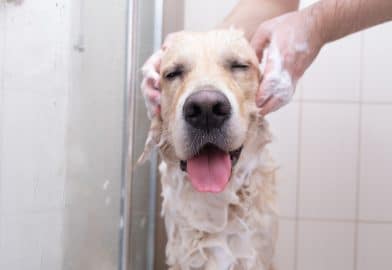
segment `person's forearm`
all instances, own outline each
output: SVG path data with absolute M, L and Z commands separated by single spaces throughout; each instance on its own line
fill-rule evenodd
M 298 9 L 299 0 L 240 0 L 235 7 L 231 12 L 223 21 L 218 27 L 227 28 L 232 26 L 243 30 L 245 34 L 246 38 L 250 40 L 256 30 L 260 24 L 264 21 L 288 12 Z
M 320 35 L 326 43 L 336 40 L 350 34 L 392 19 L 392 0 L 321 0 L 308 8 L 307 12 L 310 12 L 315 19 Z

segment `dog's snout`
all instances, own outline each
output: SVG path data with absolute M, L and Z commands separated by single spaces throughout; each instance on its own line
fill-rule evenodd
M 225 95 L 219 91 L 213 90 L 201 90 L 190 95 L 186 100 L 184 104 L 183 110 L 185 121 L 195 128 L 204 130 L 208 130 L 221 127 L 224 123 L 229 117 L 231 113 L 231 106 L 229 101 Z

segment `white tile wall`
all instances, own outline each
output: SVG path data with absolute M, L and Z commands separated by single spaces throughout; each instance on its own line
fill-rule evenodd
M 358 136 L 359 105 L 343 104 L 304 103 L 302 113 L 301 149 L 300 158 L 300 176 L 301 174 L 299 195 L 300 213 L 300 217 L 345 219 L 354 219 L 355 215 L 355 203 L 357 175 Z
M 295 270 L 295 261 L 296 239 L 296 221 L 288 219 L 282 219 L 279 224 L 279 229 L 278 240 L 276 248 L 275 258 L 276 264 L 276 269 L 287 270 Z
M 354 261 L 354 223 L 321 222 L 315 221 L 300 221 L 299 226 L 298 253 L 298 262 L 297 269 L 304 270 L 346 270 L 353 269 Z
M 279 207 L 279 212 L 281 216 L 290 217 L 295 217 L 296 215 L 297 198 L 298 166 L 297 167 L 299 145 L 298 147 L 299 133 L 299 126 L 298 126 L 300 110 L 299 111 L 300 105 L 297 101 L 292 103 L 273 114 L 270 115 L 266 118 L 269 120 L 271 129 L 274 139 L 270 147 L 271 152 L 279 167 L 277 180 Z
M 303 94 L 303 99 L 308 100 L 350 101 L 358 101 L 360 90 L 359 80 L 360 72 L 360 64 L 361 34 L 359 33 L 327 45 L 323 48 L 318 56 L 303 77 L 302 81 L 304 89 Z
M 392 102 L 392 86 L 391 65 L 390 58 L 391 60 L 392 37 L 392 23 L 386 23 L 386 24 L 372 28 L 364 32 L 363 61 L 363 100 L 367 102 Z
M 362 140 L 361 147 L 361 161 L 360 166 L 361 170 L 360 179 L 360 219 L 375 220 L 392 221 L 392 176 L 391 172 L 392 156 L 392 105 L 363 105 L 361 133 Z
M 358 270 L 386 269 L 392 269 L 391 251 L 392 249 L 392 224 L 361 224 L 359 227 L 358 252 L 357 260 Z
M 186 30 L 197 31 L 206 31 L 211 29 L 218 25 L 222 20 L 230 11 L 239 0 L 225 0 L 205 1 L 189 0 L 185 0 L 185 16 L 184 27 Z

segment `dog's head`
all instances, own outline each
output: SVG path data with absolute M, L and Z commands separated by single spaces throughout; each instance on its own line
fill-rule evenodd
M 188 177 L 194 187 L 199 191 L 218 192 L 222 191 L 230 179 L 233 168 L 241 155 L 241 151 L 247 139 L 250 123 L 257 115 L 255 104 L 255 95 L 260 82 L 260 74 L 258 60 L 253 50 L 241 32 L 234 30 L 217 30 L 203 33 L 183 32 L 171 36 L 170 45 L 163 54 L 160 66 L 161 109 L 160 130 L 165 143 L 161 143 L 161 151 L 166 159 L 177 163 L 180 168 L 188 173 Z

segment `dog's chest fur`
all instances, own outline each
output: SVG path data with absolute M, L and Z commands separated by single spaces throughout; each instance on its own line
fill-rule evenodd
M 188 181 L 185 173 L 180 170 L 178 163 L 162 162 L 160 166 L 163 202 L 162 213 L 164 217 L 168 240 L 166 251 L 167 262 L 169 269 L 182 270 L 200 269 L 213 270 L 246 270 L 250 269 L 265 270 L 271 270 L 277 231 L 277 219 L 275 209 L 275 183 L 274 174 L 275 168 L 262 144 L 260 148 L 244 149 L 246 156 L 242 156 L 233 171 L 232 178 L 223 192 L 217 194 L 197 192 Z

